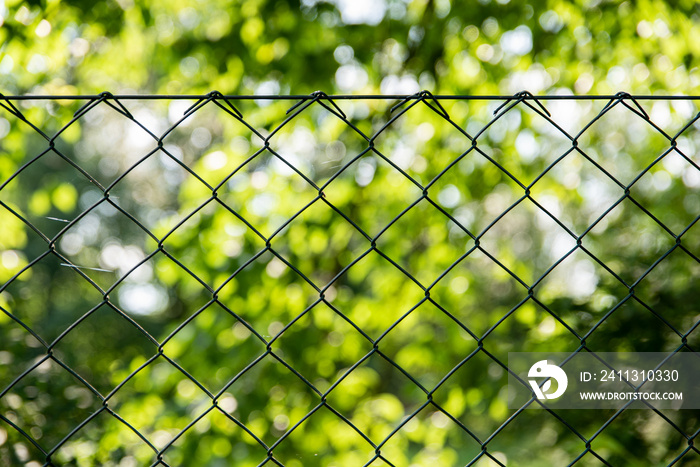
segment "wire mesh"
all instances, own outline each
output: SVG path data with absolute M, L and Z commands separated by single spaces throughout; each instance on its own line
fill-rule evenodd
M 696 98 L 616 96 L 435 96 L 425 91 L 411 96 L 223 96 L 124 96 L 2 97 L 0 180 L 0 310 L 0 463 L 7 465 L 374 465 L 622 465 L 633 459 L 641 465 L 692 465 L 700 461 L 695 441 L 700 428 L 697 412 L 659 410 L 576 411 L 528 410 L 534 399 L 518 410 L 507 410 L 504 392 L 508 351 L 588 352 L 629 351 L 697 352 L 700 341 L 697 295 L 700 275 L 700 168 L 696 149 L 700 139 Z

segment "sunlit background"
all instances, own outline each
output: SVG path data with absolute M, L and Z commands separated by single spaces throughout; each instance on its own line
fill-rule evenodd
M 30 126 L 8 113 L 0 121 L 7 129 L 1 178 L 7 181 L 21 164 L 43 154 L 2 186 L 3 249 L 0 269 L 3 342 L 3 389 L 30 367 L 34 369 L 2 394 L 3 415 L 47 449 L 57 445 L 56 461 L 118 465 L 150 464 L 157 448 L 171 466 L 195 458 L 207 464 L 259 465 L 276 439 L 275 458 L 285 465 L 362 465 L 375 457 L 375 448 L 355 430 L 365 433 L 394 465 L 465 465 L 483 453 L 480 444 L 509 418 L 503 367 L 509 351 L 576 351 L 584 334 L 587 348 L 600 351 L 674 351 L 684 335 L 691 348 L 699 342 L 692 297 L 698 287 L 698 189 L 696 104 L 685 101 L 643 103 L 654 123 L 673 135 L 691 123 L 676 140 L 676 150 L 651 122 L 619 101 L 577 138 L 580 153 L 570 142 L 604 108 L 607 101 L 542 100 L 552 119 L 534 102 L 499 109 L 502 101 L 443 100 L 443 110 L 413 100 L 389 114 L 393 99 L 338 101 L 348 123 L 315 102 L 284 124 L 291 101 L 250 99 L 234 102 L 244 121 L 210 101 L 192 113 L 190 100 L 124 100 L 128 114 L 97 101 L 55 139 L 56 152 Z M 682 451 L 683 435 L 698 423 L 692 411 L 663 412 L 681 428 L 675 429 L 653 412 L 633 413 L 623 425 L 605 430 L 594 444 L 595 453 L 612 462 L 623 458 L 666 465 Z M 478 466 L 532 457 L 531 465 L 569 463 L 585 449 L 574 431 L 536 411 L 522 414 L 492 440 Z M 81 103 L 29 101 L 17 104 L 25 118 L 52 135 L 70 121 Z M 43 457 L 12 425 L 1 426 L 0 456 L 32 465 Z M 614 412 L 567 415 L 574 430 L 592 435 Z M 56 256 L 18 215 L 56 243 Z M 314 390 L 329 394 L 325 405 L 294 429 L 322 400 Z M 103 410 L 102 397 L 127 425 Z M 96 411 L 100 414 L 75 433 L 74 429 Z M 631 443 L 610 444 L 624 432 Z M 620 199 L 630 183 L 632 199 Z M 432 404 L 421 408 L 435 387 Z M 72 377 L 57 361 L 77 372 Z M 674 248 L 679 235 L 685 250 Z
M 509 351 L 576 351 L 583 335 L 589 349 L 604 351 L 674 351 L 685 343 L 697 351 L 700 187 L 698 105 L 692 100 L 647 100 L 618 102 L 572 143 L 609 101 L 543 99 L 502 106 L 504 100 L 441 100 L 407 103 L 390 113 L 398 99 L 336 100 L 346 122 L 316 101 L 279 129 L 296 100 L 268 99 L 265 95 L 313 92 L 409 94 L 425 89 L 435 93 L 510 94 L 523 90 L 556 96 L 603 93 L 697 94 L 700 38 L 697 5 L 681 2 L 674 10 L 662 2 L 548 2 L 539 9 L 519 2 L 475 2 L 468 7 L 446 1 L 228 2 L 2 2 L 0 9 L 0 91 L 5 94 L 204 93 L 248 94 L 252 99 L 207 104 L 191 113 L 195 99 L 96 101 L 55 139 L 56 151 L 3 100 L 0 117 L 0 351 L 0 464 L 44 466 L 47 451 L 55 465 L 151 465 L 162 448 L 167 465 L 271 465 L 266 448 L 283 439 L 272 452 L 285 466 L 424 465 L 568 465 L 586 450 L 585 444 L 615 413 L 566 411 L 559 420 L 542 411 L 524 411 L 489 441 L 485 456 L 481 444 L 515 413 L 507 408 L 503 363 Z M 616 417 L 591 444 L 595 453 L 612 465 L 669 465 L 686 451 L 699 422 L 696 411 L 627 411 Z M 87 100 L 12 101 L 26 119 L 52 138 Z M 589 452 L 576 465 L 606 465 Z M 294 429 L 322 400 L 313 388 L 327 394 L 327 403 Z M 680 464 L 693 466 L 699 456 L 691 449 Z
M 554 0 L 531 5 L 520 2 L 480 0 L 463 6 L 446 0 L 426 1 L 385 0 L 379 1 L 250 1 L 206 0 L 195 2 L 154 0 L 148 1 L 123 0 L 94 3 L 85 1 L 57 1 L 27 2 L 3 0 L 0 6 L 0 87 L 4 93 L 67 94 L 97 92 L 136 92 L 197 93 L 216 89 L 224 93 L 249 94 L 308 93 L 320 88 L 326 92 L 410 94 L 422 89 L 444 93 L 512 93 L 527 89 L 533 93 L 569 92 L 578 94 L 628 92 L 694 93 L 699 82 L 697 57 L 700 53 L 700 29 L 697 5 L 691 1 L 676 2 L 675 7 L 661 0 L 612 2 L 596 0 L 573 2 Z

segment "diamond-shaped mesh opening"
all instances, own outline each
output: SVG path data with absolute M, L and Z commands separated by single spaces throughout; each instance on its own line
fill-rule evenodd
M 309 466 L 342 465 L 363 465 L 374 456 L 374 447 L 352 427 L 352 424 L 345 421 L 332 410 L 322 406 L 318 411 L 314 412 L 305 422 L 294 430 L 274 451 L 275 457 L 285 464 L 296 459 Z M 324 429 L 339 434 L 329 443 L 322 442 Z
M 252 436 L 234 421 L 236 410 L 231 408 L 236 407 L 237 401 L 230 394 L 221 399 L 220 410 L 216 408 L 209 412 L 188 429 L 172 444 L 167 447 L 163 454 L 164 461 L 171 465 L 181 465 L 194 458 L 204 463 L 220 463 L 225 464 L 234 459 L 249 459 L 256 464 L 266 458 L 266 449 Z M 232 413 L 226 412 L 228 408 Z
M 127 320 L 108 305 L 102 305 L 96 309 L 90 310 L 83 319 L 67 331 L 53 347 L 55 356 L 78 374 L 102 394 L 106 395 L 120 383 L 127 375 L 131 364 L 135 361 L 143 361 L 156 351 L 157 347 L 149 337 L 139 328 L 138 324 Z
M 613 419 L 593 441 L 591 447 L 610 464 L 635 462 L 644 463 L 652 462 L 658 465 L 671 465 L 673 461 L 682 451 L 688 447 L 686 435 L 679 431 L 663 418 L 668 416 L 663 411 L 659 414 L 651 410 L 625 410 Z M 627 449 L 615 442 L 628 431 L 630 426 L 638 427 L 638 435 L 643 439 L 649 439 L 654 436 L 663 436 L 666 445 L 649 451 L 645 448 L 637 449 Z M 685 461 L 691 461 L 692 457 Z
M 125 459 L 133 460 L 140 463 L 151 463 L 155 458 L 155 451 L 129 427 L 122 421 L 106 410 L 100 412 L 56 450 L 52 457 L 53 462 L 62 465 L 80 462 L 80 459 L 85 458 L 87 453 L 91 453 L 97 461 L 104 465 L 121 462 Z M 112 444 L 106 448 L 101 447 L 103 442 L 111 440 L 119 440 L 118 444 Z
M 297 213 L 318 197 L 318 190 L 300 175 L 284 164 L 267 150 L 262 149 L 255 159 L 247 164 L 230 178 L 226 182 L 219 190 L 218 197 L 221 202 L 240 215 L 266 238 L 272 235 Z M 294 193 L 294 196 L 287 196 L 288 193 Z
M 669 340 L 669 344 L 661 350 L 670 351 L 678 345 L 678 338 L 674 332 L 657 318 L 654 314 L 632 297 L 621 301 L 610 315 L 606 315 L 604 320 L 599 320 L 595 325 L 599 325 L 586 340 L 586 345 L 593 350 L 602 349 L 613 349 L 619 351 L 626 351 L 647 352 L 658 347 L 658 342 Z M 617 336 L 616 330 L 622 327 L 634 333 L 636 337 L 633 342 L 629 342 Z M 675 344 L 671 340 L 677 340 Z
M 64 368 L 51 359 L 47 359 L 5 392 L 0 402 L 4 416 L 27 433 L 31 434 L 32 438 L 47 451 L 58 445 L 61 440 L 68 435 L 101 406 L 101 400 L 78 379 L 73 376 Z M 58 415 L 68 408 L 69 415 L 64 417 Z
M 164 342 L 171 334 L 175 332 L 188 320 L 212 301 L 212 292 L 204 286 L 199 281 L 170 258 L 164 255 L 158 254 L 155 264 L 154 275 L 157 280 L 152 282 L 167 291 L 167 296 L 155 295 L 163 300 L 167 299 L 168 307 L 155 313 L 148 313 L 139 315 L 131 314 L 130 316 L 159 342 Z M 178 296 L 177 300 L 173 300 L 172 296 Z M 128 314 L 123 309 L 121 312 Z M 123 285 L 132 285 L 127 283 Z
M 381 454 L 398 465 L 466 465 L 481 452 L 481 445 L 460 426 L 441 411 L 437 410 L 429 405 L 413 417 L 381 447 Z M 423 443 L 420 432 L 429 432 L 429 443 Z
M 692 165 L 676 151 L 670 151 L 664 158 L 647 172 L 635 183 L 630 191 L 632 197 L 648 210 L 655 217 L 677 235 L 694 221 L 700 213 L 700 208 L 696 203 L 686 202 L 686 198 L 691 197 L 696 190 L 686 185 L 683 181 L 683 177 L 696 177 L 700 180 L 700 169 Z
M 440 407 L 451 415 L 471 432 L 473 436 L 483 442 L 513 413 L 507 407 L 507 402 L 497 397 L 498 393 L 503 387 L 498 383 L 507 381 L 507 373 L 498 363 L 482 351 L 466 354 L 462 362 L 457 365 L 450 376 L 433 394 L 433 401 Z M 493 384 L 482 384 L 484 380 L 488 381 Z
M 504 266 L 527 284 L 533 284 L 557 261 L 576 246 L 575 239 L 548 214 L 534 204 L 527 200 L 523 200 L 501 217 L 495 225 L 481 237 L 480 242 L 481 248 L 493 256 Z M 550 246 L 554 244 L 558 245 L 555 252 Z
M 580 346 L 580 332 L 577 336 L 575 327 L 569 324 L 569 320 L 564 319 L 556 312 L 561 311 L 547 307 L 532 298 L 514 307 L 497 322 L 496 321 L 487 339 L 489 343 L 489 349 L 497 355 L 503 357 L 505 351 L 544 352 L 554 344 L 563 351 L 574 350 Z M 513 336 L 508 339 L 504 336 Z
M 372 349 L 372 344 L 340 315 L 326 304 L 321 301 L 289 326 L 272 345 L 272 351 L 281 357 L 303 376 L 322 392 L 326 392 L 342 373 L 358 361 Z M 298 342 L 309 342 L 308 346 L 299 346 Z
M 13 210 L 46 236 L 52 238 L 64 229 L 78 214 L 79 200 L 83 194 L 99 188 L 87 178 L 87 177 L 53 150 L 47 150 L 43 155 L 22 169 L 2 190 L 3 202 L 9 205 Z M 26 194 L 23 189 L 28 186 L 34 187 L 31 194 Z M 37 235 L 33 231 L 29 235 Z
M 447 120 L 426 105 L 424 101 L 395 110 L 402 114 L 390 125 L 382 130 L 374 140 L 376 150 L 417 181 L 424 185 L 431 181 L 471 146 L 471 142 L 459 121 L 464 121 L 464 112 L 459 109 L 453 114 L 448 104 L 445 108 L 453 120 Z M 431 143 L 437 143 L 433 148 Z
M 319 299 L 319 294 L 315 288 L 270 252 L 266 252 L 226 283 L 219 292 L 219 302 L 229 311 L 247 323 L 262 338 L 269 340 L 276 336 L 286 325 Z M 274 295 L 265 292 L 271 289 L 277 291 Z
M 265 353 L 265 346 L 247 327 L 219 305 L 214 303 L 199 313 L 182 328 L 175 333 L 163 346 L 164 354 L 176 362 L 212 393 L 217 393 L 229 381 L 258 357 Z M 209 371 L 204 371 L 200 363 L 205 360 L 220 369 L 212 375 Z
M 467 355 L 476 350 L 477 344 L 456 321 L 429 301 L 424 301 L 416 308 L 411 311 L 379 341 L 379 349 L 389 358 L 415 378 L 426 388 L 431 389 L 453 368 Z
M 427 200 L 421 200 L 404 214 L 386 230 L 382 234 L 377 242 L 378 248 L 385 254 L 401 265 L 408 272 L 426 287 L 430 285 L 468 250 L 474 246 L 474 241 L 452 220 L 441 212 Z
M 581 235 L 605 213 L 624 193 L 624 189 L 587 159 L 579 151 L 571 151 L 560 160 L 531 187 L 531 198 L 552 216 L 577 235 Z
M 42 338 L 45 342 L 50 342 L 59 336 L 62 332 L 103 299 L 102 294 L 82 276 L 80 271 L 64 262 L 55 255 L 50 254 L 43 257 L 6 286 L 2 293 L 6 303 L 3 308 L 20 320 Z
M 324 202 L 319 200 L 307 208 L 293 220 L 271 240 L 271 248 L 284 259 L 277 258 L 268 268 L 267 273 L 275 278 L 284 273 L 285 260 L 320 288 L 326 286 L 344 269 L 369 248 L 370 242 L 349 222 L 340 214 Z
M 444 211 L 454 218 L 462 227 L 450 229 L 453 235 L 468 235 L 467 232 L 459 233 L 466 229 L 474 235 L 478 235 L 512 205 L 524 195 L 525 191 L 502 170 L 486 158 L 476 149 L 472 148 L 457 162 L 432 183 L 428 193 L 431 200 Z
M 71 130 L 76 131 L 72 126 L 57 138 L 57 142 L 64 142 L 73 144 L 58 145 L 64 154 L 87 172 L 103 187 L 107 187 L 120 177 L 142 158 L 156 147 L 157 134 L 164 130 L 164 125 L 155 108 L 140 103 L 127 103 L 124 108 L 113 109 L 108 102 L 88 104 L 77 123 L 80 127 L 81 135 L 78 141 L 71 141 Z M 128 135 L 128 140 L 122 140 L 122 135 Z M 130 112 L 131 117 L 124 113 L 125 109 Z
M 166 269 L 172 269 L 172 275 L 179 276 L 184 272 L 197 279 L 205 288 L 219 286 L 240 267 L 244 266 L 264 248 L 264 241 L 227 209 L 213 201 L 178 223 L 177 228 L 169 231 L 160 230 L 163 251 L 168 260 L 158 259 L 159 263 Z M 224 255 L 218 253 L 219 244 L 223 249 Z M 216 226 L 216 229 L 208 229 L 207 226 Z
M 525 92 L 493 99 L 439 98 L 425 91 L 402 100 L 334 98 L 318 92 L 298 102 L 210 94 L 199 99 L 117 99 L 107 93 L 89 99 L 2 101 L 9 132 L 0 142 L 0 454 L 2 465 L 182 465 L 318 466 L 515 465 L 695 465 L 698 417 L 693 410 L 648 410 L 638 403 L 620 412 L 507 408 L 508 352 L 639 351 L 692 354 L 700 345 L 700 318 L 694 305 L 700 271 L 700 202 L 696 106 L 690 98 L 634 99 L 621 93 L 611 99 L 537 98 Z
M 133 167 L 121 177 L 110 190 L 110 200 L 131 215 L 146 229 L 162 235 L 173 227 L 212 196 L 212 189 L 195 176 L 171 160 L 162 149 L 156 151 Z M 180 193 L 187 193 L 187 202 L 180 201 L 184 198 Z
M 557 158 L 571 147 L 569 138 L 555 127 L 544 117 L 538 114 L 525 103 L 521 103 L 503 113 L 497 113 L 497 120 L 490 125 L 479 141 L 485 140 L 492 149 L 483 151 L 506 172 L 510 174 L 524 184 L 529 185 Z
M 178 433 L 207 408 L 211 401 L 204 391 L 175 366 L 163 357 L 159 357 L 130 377 L 113 395 L 109 400 L 110 408 L 157 448 L 162 449 L 175 438 Z M 144 394 L 151 396 L 151 403 L 143 405 Z
M 665 320 L 682 333 L 690 329 L 698 321 L 693 312 L 694 308 L 691 290 L 697 290 L 700 285 L 700 264 L 677 247 L 676 249 L 657 264 L 654 268 L 635 288 L 635 296 L 655 311 Z
M 260 142 L 259 138 L 246 124 L 230 114 L 231 109 L 225 102 L 218 100 L 199 104 L 195 112 L 191 112 L 194 102 L 172 101 L 168 109 L 168 124 L 172 130 L 168 129 L 167 134 L 163 139 L 163 150 L 159 157 L 168 170 L 187 167 L 212 186 L 218 185 L 230 174 L 245 162 L 257 149 Z
M 524 190 L 513 181 L 505 176 L 503 172 L 493 166 L 490 162 L 486 161 L 487 166 L 482 166 L 483 170 L 479 170 L 475 177 L 485 177 L 491 187 L 488 192 L 470 193 L 473 198 L 467 197 L 470 201 L 463 210 L 456 212 L 454 217 L 465 227 L 477 236 L 481 235 L 511 207 L 517 203 L 524 195 Z
M 570 254 L 545 276 L 535 288 L 535 297 L 539 304 L 546 307 L 581 336 L 583 335 L 629 294 L 629 289 L 580 247 Z M 552 247 L 552 251 L 558 251 L 556 240 Z M 568 249 L 568 244 L 558 252 L 563 253 Z
M 543 410 L 533 409 L 521 414 L 506 425 L 488 445 L 489 452 L 503 454 L 507 460 L 506 466 L 513 460 L 527 458 L 530 465 L 547 464 L 551 463 L 555 465 L 570 465 L 585 448 L 585 442 L 580 438 L 580 434 L 570 428 Z M 580 465 L 588 465 L 584 461 L 580 461 Z M 558 413 L 566 418 L 566 413 Z M 559 448 L 566 445 L 566 449 Z M 518 442 L 514 440 L 521 440 L 524 442 Z
M 268 140 L 271 150 L 275 155 L 272 167 L 283 172 L 296 169 L 307 178 L 320 186 L 335 175 L 349 162 L 368 147 L 367 138 L 361 134 L 362 129 L 348 125 L 347 116 L 325 102 L 320 101 L 299 107 L 300 113 L 295 112 L 293 119 L 275 128 L 274 133 Z
M 616 205 L 599 223 L 595 225 L 583 239 L 583 246 L 594 256 L 604 263 L 625 282 L 630 285 L 640 278 L 649 267 L 672 247 L 675 242 L 672 236 L 660 225 L 640 209 L 629 199 L 625 199 L 620 203 Z
M 334 284 L 336 295 L 331 303 L 351 321 L 373 339 L 377 338 L 406 312 L 412 308 L 425 297 L 425 292 L 405 273 L 374 250 L 369 252 L 342 274 Z M 382 306 L 382 303 L 390 298 L 394 306 L 390 307 Z M 358 289 L 363 289 L 364 293 L 358 293 Z
M 578 146 L 583 153 L 598 164 L 605 171 L 625 185 L 631 183 L 637 175 L 649 165 L 670 146 L 669 140 L 645 119 L 623 104 L 618 102 L 612 106 L 586 130 L 580 138 Z M 680 129 L 683 125 L 679 125 L 676 130 L 670 130 L 671 135 Z
M 493 260 L 480 250 L 475 250 L 454 268 L 431 291 L 431 298 L 438 305 L 466 326 L 477 338 L 481 336 L 527 296 L 527 289 Z
M 328 403 L 346 418 L 376 444 L 385 440 L 404 418 L 420 407 L 426 399 L 425 392 L 387 359 L 375 353 L 350 372 L 333 390 L 328 397 Z
M 22 375 L 24 371 L 29 369 L 40 362 L 46 355 L 46 349 L 43 343 L 18 323 L 11 319 L 0 307 L 0 334 L 3 344 L 3 349 L 0 353 L 0 391 L 4 391 L 14 380 Z
M 290 429 L 307 415 L 320 401 L 319 395 L 296 374 L 275 357 L 271 355 L 267 355 L 242 375 L 233 381 L 226 391 L 232 395 L 238 403 L 238 413 L 237 418 L 257 437 L 269 446 L 276 442 Z M 271 378 L 265 378 L 265 384 L 261 385 L 261 374 L 268 374 Z
M 323 189 L 326 200 L 334 206 L 369 236 L 376 236 L 395 218 L 421 196 L 421 190 L 418 186 L 383 158 L 373 152 L 368 152 L 348 166 L 341 174 Z M 385 180 L 389 183 L 377 183 L 375 179 Z

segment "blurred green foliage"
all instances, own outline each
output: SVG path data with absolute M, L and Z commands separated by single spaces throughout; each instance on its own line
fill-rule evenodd
M 320 88 L 326 92 L 410 93 L 424 88 L 436 93 L 508 94 L 525 89 L 537 94 L 565 87 L 577 93 L 652 92 L 694 93 L 699 84 L 700 27 L 698 6 L 693 0 L 587 1 L 550 0 L 534 3 L 482 0 L 465 5 L 443 0 L 317 1 L 258 0 L 254 1 L 112 0 L 102 2 L 45 0 L 37 1 L 4 0 L 0 9 L 0 88 L 6 93 L 69 94 L 73 93 L 126 92 L 202 93 L 215 89 L 231 94 L 268 93 L 307 93 Z
M 509 351 L 576 351 L 584 342 L 595 351 L 669 351 L 700 346 L 696 302 L 700 272 L 698 124 L 691 125 L 677 140 L 678 151 L 654 128 L 619 103 L 579 138 L 579 147 L 545 170 L 572 147 L 570 140 L 531 108 L 519 103 L 481 133 L 502 101 L 441 101 L 453 124 L 421 103 L 389 113 L 393 100 L 337 101 L 359 133 L 316 102 L 278 130 L 293 100 L 236 100 L 247 125 L 211 102 L 184 118 L 193 100 L 124 101 L 135 121 L 100 102 L 54 139 L 56 149 L 19 118 L 0 108 L 0 392 L 0 465 L 43 465 L 48 451 L 54 465 L 152 465 L 160 448 L 167 465 L 259 465 L 267 459 L 266 443 L 279 463 L 288 466 L 362 466 L 381 452 L 372 465 L 465 465 L 481 455 L 476 465 L 567 465 L 586 449 L 585 442 L 561 420 L 589 438 L 615 414 L 602 411 L 561 411 L 558 420 L 542 410 L 523 411 L 490 440 L 484 457 L 481 445 L 516 412 L 507 408 L 505 364 Z M 437 93 L 610 93 L 618 90 L 692 94 L 698 87 L 699 12 L 694 2 L 550 2 L 537 7 L 516 2 L 475 2 L 467 7 L 446 1 L 326 2 L 120 2 L 4 2 L 0 10 L 0 87 L 4 93 L 60 94 L 110 92 L 273 94 L 324 92 L 409 94 L 425 87 Z M 684 434 L 698 431 L 698 413 L 663 411 L 678 429 L 652 411 L 627 410 L 594 439 L 591 448 L 610 465 L 668 465 L 688 447 Z M 71 121 L 83 100 L 13 102 L 27 119 L 51 137 Z M 606 101 L 542 101 L 556 122 L 574 136 L 601 110 Z M 642 102 L 654 122 L 673 137 L 699 111 L 693 102 Z M 543 277 L 592 225 L 579 248 Z M 639 174 L 630 195 L 599 221 Z M 589 452 L 579 464 L 605 465 Z M 650 270 L 681 236 L 683 244 Z M 634 298 L 615 275 L 636 288 Z M 478 152 L 463 132 L 478 137 Z M 691 450 L 682 465 L 699 461 Z

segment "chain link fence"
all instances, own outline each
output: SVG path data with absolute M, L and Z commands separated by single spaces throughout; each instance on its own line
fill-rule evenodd
M 613 96 L 434 96 L 426 91 L 410 96 L 225 96 L 215 91 L 205 96 L 1 97 L 0 132 L 0 465 L 190 465 L 283 466 L 698 465 L 698 411 L 644 410 L 556 411 L 507 408 L 507 352 L 697 352 L 700 347 L 698 296 L 700 289 L 700 124 L 696 98 Z

